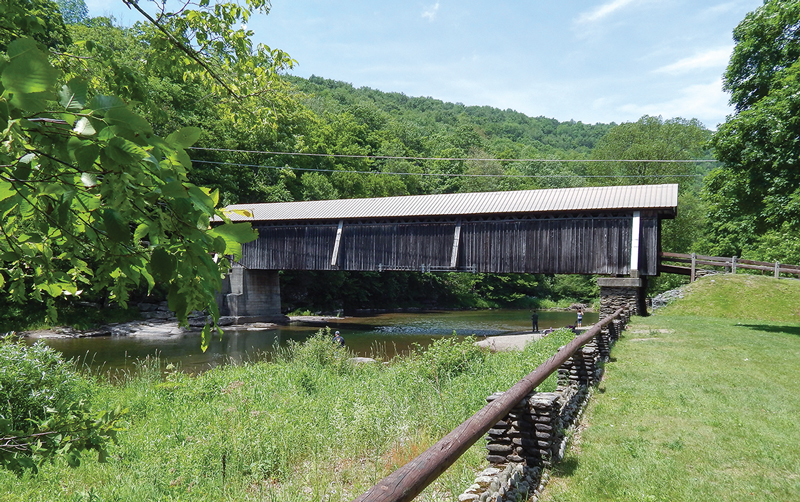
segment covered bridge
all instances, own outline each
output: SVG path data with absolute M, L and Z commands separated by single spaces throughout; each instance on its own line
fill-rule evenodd
M 233 221 L 250 221 L 259 232 L 259 239 L 243 246 L 243 256 L 231 279 L 223 309 L 235 316 L 273 317 L 281 310 L 277 270 L 430 271 L 456 271 L 502 273 L 597 274 L 628 278 L 605 283 L 641 288 L 645 277 L 657 275 L 661 219 L 676 217 L 678 185 L 665 184 L 406 196 L 378 198 L 233 205 L 227 209 L 247 210 L 249 216 L 231 213 Z

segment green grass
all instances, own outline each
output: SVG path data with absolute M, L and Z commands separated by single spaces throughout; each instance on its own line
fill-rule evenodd
M 719 274 L 705 277 L 685 287 L 685 298 L 660 310 L 658 315 L 678 314 L 728 318 L 726 319 L 784 321 L 800 323 L 800 280 L 788 279 L 777 280 L 769 277 L 745 274 Z
M 468 339 L 454 345 L 446 339 L 423 352 L 380 364 L 355 365 L 347 361 L 348 353 L 323 339 L 292 347 L 276 362 L 223 367 L 195 377 L 169 370 L 164 377 L 156 361 L 144 361 L 135 375 L 124 375 L 118 386 L 96 379 L 93 403 L 114 408 L 118 403 L 129 409 L 127 428 L 104 465 L 88 457 L 79 468 L 69 469 L 62 460 L 43 467 L 38 475 L 18 477 L 0 470 L 0 499 L 7 501 L 109 501 L 326 500 L 351 500 L 389 473 L 429 447 L 485 404 L 485 396 L 508 388 L 573 337 L 565 329 L 519 352 L 490 354 L 479 351 Z M 485 450 L 480 441 L 423 494 L 423 500 L 453 499 L 473 482 L 476 470 L 485 463 Z M 550 390 L 556 385 L 552 379 L 542 385 Z
M 800 304 L 800 282 L 750 276 L 714 276 L 692 284 L 688 296 L 649 318 L 635 318 L 612 352 L 614 360 L 606 366 L 606 375 L 585 416 L 584 428 L 548 486 L 544 500 L 555 501 L 800 501 L 800 394 L 797 389 L 800 354 L 800 324 L 797 319 L 797 309 Z

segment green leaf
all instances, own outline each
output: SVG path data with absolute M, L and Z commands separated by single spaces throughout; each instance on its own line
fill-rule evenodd
M 201 348 L 202 352 L 206 352 L 210 345 L 211 336 L 210 329 L 211 328 L 210 324 L 206 323 L 202 330 L 201 343 Z
M 169 142 L 179 146 L 182 148 L 187 148 L 193 145 L 201 136 L 201 129 L 196 127 L 185 127 L 168 135 L 166 139 Z
M 180 290 L 179 286 L 174 282 L 170 287 L 167 297 L 169 309 L 175 312 L 179 322 L 185 322 L 188 314 L 188 304 L 187 295 Z
M 47 108 L 47 104 L 54 96 L 50 91 L 43 91 L 42 92 L 30 93 L 25 94 L 19 93 L 12 95 L 11 104 L 29 112 L 37 113 L 43 111 Z
M 52 96 L 50 92 L 61 72 L 52 66 L 49 62 L 46 55 L 39 50 L 35 41 L 29 38 L 20 38 L 8 44 L 7 53 L 11 60 L 4 68 L 0 80 L 5 89 L 4 94 L 12 94 L 11 102 L 14 106 L 33 111 L 39 111 L 39 109 L 31 110 L 32 103 L 38 103 Z
M 104 118 L 109 125 L 114 125 L 126 128 L 137 132 L 152 133 L 152 128 L 146 120 L 126 107 L 111 107 L 105 114 Z
M 58 93 L 60 103 L 66 110 L 76 112 L 83 110 L 87 101 L 87 83 L 85 79 L 76 77 L 70 80 L 67 84 L 63 85 L 61 89 Z
M 174 256 L 170 255 L 164 248 L 159 247 L 152 251 L 150 263 L 153 276 L 158 280 L 166 282 L 170 280 L 175 272 L 177 261 Z
M 109 158 L 123 165 L 131 163 L 148 158 L 148 154 L 144 149 L 132 142 L 119 137 L 115 137 L 110 140 L 108 144 L 103 150 Z
M 102 116 L 111 109 L 118 107 L 125 107 L 125 103 L 119 98 L 115 96 L 109 96 L 99 95 L 92 98 L 86 107 L 98 112 Z
M 225 243 L 225 249 L 224 254 L 228 254 L 233 255 L 236 260 L 240 259 L 242 251 L 241 244 L 258 239 L 258 233 L 246 222 L 244 223 L 226 223 L 209 230 L 208 234 L 213 237 L 220 237 L 224 239 Z
M 162 186 L 161 189 L 162 194 L 166 197 L 177 198 L 184 198 L 187 194 L 187 190 L 180 182 L 176 181 L 172 181 Z
M 131 238 L 130 228 L 127 221 L 125 219 L 118 211 L 108 208 L 103 211 L 103 220 L 107 234 L 112 242 L 121 243 L 130 242 Z
M 47 293 L 52 297 L 59 297 L 62 293 L 62 288 L 55 284 L 49 284 L 45 283 L 37 285 L 38 289 Z
M 139 224 L 134 232 L 134 237 L 133 235 L 134 242 L 138 243 L 140 241 L 146 236 L 149 231 L 149 225 L 146 223 Z
M 17 195 L 17 191 L 15 190 L 13 186 L 10 182 L 0 181 L 0 201 L 5 200 L 15 195 Z
M 228 240 L 232 240 L 241 244 L 253 241 L 258 238 L 258 232 L 251 227 L 250 223 L 245 222 L 241 223 L 227 223 L 216 227 L 209 231 L 209 235 L 220 236 Z
M 74 157 L 80 168 L 87 170 L 93 167 L 98 158 L 100 151 L 100 146 L 94 143 L 82 146 L 74 151 Z

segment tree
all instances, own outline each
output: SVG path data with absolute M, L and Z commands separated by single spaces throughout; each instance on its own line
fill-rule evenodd
M 215 322 L 219 315 L 214 297 L 229 266 L 227 255 L 240 256 L 241 244 L 257 238 L 249 224 L 233 224 L 218 206 L 219 193 L 193 185 L 187 177 L 192 163 L 185 150 L 200 138 L 201 129 L 186 126 L 164 137 L 155 134 L 151 125 L 120 97 L 94 93 L 86 77 L 86 59 L 49 51 L 48 38 L 40 38 L 53 20 L 41 13 L 58 11 L 50 0 L 23 0 L 0 5 L 0 49 L 0 196 L 0 289 L 19 302 L 33 299 L 47 302 L 51 317 L 55 317 L 54 298 L 79 297 L 85 288 L 107 289 L 115 301 L 125 305 L 129 290 L 143 283 L 150 290 L 159 282 L 168 290 L 169 305 L 183 324 L 192 309 L 207 309 Z M 166 13 L 156 27 L 163 38 L 150 40 L 163 51 L 165 62 L 186 69 L 185 78 L 206 82 L 210 91 L 233 100 L 258 83 L 239 83 L 241 77 L 270 80 L 285 61 L 285 54 L 260 48 L 253 53 L 245 30 L 231 29 L 231 25 L 246 19 L 250 12 L 237 4 L 218 3 L 211 6 L 204 1 L 200 10 Z M 87 41 L 93 64 L 114 65 L 113 55 Z M 248 6 L 268 11 L 265 0 L 249 0 Z M 142 82 L 127 87 L 119 79 L 113 83 L 124 93 Z M 205 325 L 203 343 L 207 346 L 212 325 Z M 208 59 L 226 72 L 212 72 Z M 199 53 L 191 44 L 200 44 Z
M 660 117 L 643 116 L 638 122 L 621 124 L 611 129 L 600 141 L 592 153 L 593 159 L 625 160 L 644 160 L 644 162 L 613 162 L 593 163 L 589 168 L 589 174 L 611 177 L 597 179 L 597 184 L 618 184 L 623 185 L 636 184 L 677 183 L 681 186 L 680 209 L 675 220 L 664 221 L 663 249 L 674 252 L 690 252 L 703 231 L 703 219 L 698 217 L 699 202 L 696 196 L 699 187 L 695 176 L 702 172 L 696 164 L 689 162 L 664 163 L 660 162 L 646 162 L 646 160 L 674 160 L 689 161 L 706 156 L 706 147 L 710 134 L 696 119 L 689 120 L 678 118 L 664 120 Z
M 798 247 L 800 224 L 800 73 L 800 3 L 796 0 L 768 0 L 763 6 L 748 14 L 734 31 L 735 47 L 724 78 L 724 88 L 730 92 L 735 111 L 720 127 L 712 142 L 716 156 L 724 165 L 711 174 L 705 182 L 704 196 L 709 205 L 710 231 L 706 248 L 710 254 L 735 255 L 753 258 L 787 259 Z M 769 253 L 775 242 L 782 242 L 786 253 Z
M 658 162 L 646 162 L 650 160 L 665 160 L 688 161 L 700 158 L 705 154 L 705 146 L 711 134 L 697 119 L 688 120 L 681 118 L 665 119 L 645 115 L 636 122 L 621 124 L 611 129 L 598 143 L 592 152 L 591 159 L 602 160 L 640 160 L 644 162 L 596 162 L 591 165 L 588 174 L 612 177 L 605 179 L 600 179 L 598 183 L 628 185 L 633 184 L 678 183 L 684 186 L 691 185 L 693 180 L 685 176 L 698 174 L 694 164 L 683 162 L 668 163 Z
M 85 0 L 56 0 L 65 24 L 76 24 L 84 22 L 88 17 L 88 9 L 84 1 Z

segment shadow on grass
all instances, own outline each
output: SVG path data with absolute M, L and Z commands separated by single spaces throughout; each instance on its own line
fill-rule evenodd
M 577 458 L 573 457 L 567 457 L 559 462 L 553 466 L 553 473 L 558 476 L 563 477 L 569 477 L 573 475 L 579 465 Z
M 741 324 L 740 326 L 748 328 L 755 330 L 760 331 L 771 333 L 783 333 L 798 336 L 800 336 L 800 326 L 761 325 L 751 324 Z

